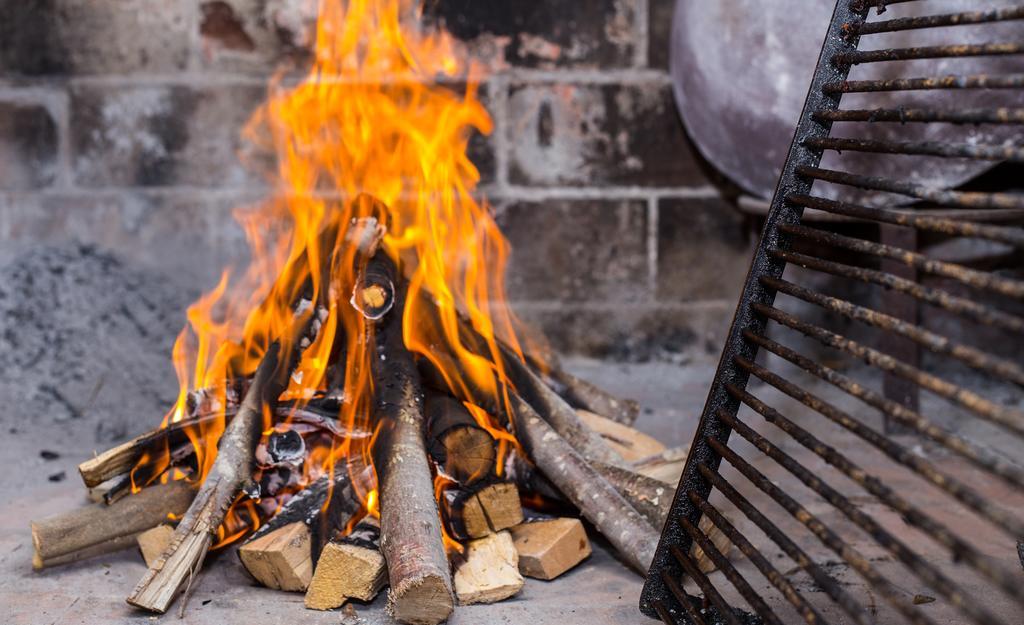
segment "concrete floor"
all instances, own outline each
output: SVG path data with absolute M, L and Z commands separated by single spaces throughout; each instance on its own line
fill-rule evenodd
M 0 625 L 35 625 L 101 623 L 120 624 L 178 620 L 172 615 L 157 618 L 132 610 L 123 600 L 145 569 L 137 552 L 126 552 L 43 572 L 32 571 L 28 520 L 71 509 L 85 500 L 74 466 L 90 453 L 78 441 L 87 440 L 96 426 L 85 419 L 48 427 L 25 427 L 0 438 L 0 454 L 9 470 L 0 488 Z M 531 625 L 605 625 L 647 621 L 636 608 L 643 580 L 616 560 L 598 541 L 593 556 L 574 571 L 551 583 L 528 579 L 521 595 L 496 605 L 457 607 L 451 624 L 527 623 Z M 570 358 L 567 368 L 614 391 L 635 396 L 646 407 L 637 425 L 671 446 L 689 442 L 714 369 L 714 359 L 701 355 L 686 363 L 618 364 Z M 350 611 L 316 612 L 304 610 L 301 595 L 273 592 L 253 585 L 231 551 L 209 561 L 183 621 L 195 625 L 258 624 L 283 622 L 365 624 L 389 623 L 381 599 Z M 988 588 L 982 581 L 951 561 L 947 553 L 795 443 L 785 440 L 748 411 L 740 416 L 846 495 L 858 506 L 962 586 L 969 596 L 982 597 L 986 606 L 1009 625 L 1024 623 L 1021 608 Z M 960 512 L 912 476 L 869 451 L 854 459 L 910 498 L 925 511 L 963 535 L 985 555 L 1022 574 L 1012 540 L 993 531 L 971 515 Z M 895 592 L 907 598 L 920 594 L 941 599 L 919 607 L 938 624 L 969 622 L 935 592 L 910 574 L 828 505 L 806 494 L 796 480 L 768 463 L 758 462 L 769 477 L 806 503 L 808 509 L 839 530 L 879 571 L 895 580 Z M 828 561 L 826 568 L 848 591 L 872 610 L 880 624 L 900 622 L 886 603 L 857 576 L 779 509 L 772 509 L 772 517 L 819 561 Z M 737 513 L 724 509 L 830 623 L 849 622 L 820 591 Z M 981 493 L 1010 510 L 1024 510 L 1024 498 L 958 461 L 910 438 L 908 446 L 978 488 Z M 853 448 L 852 436 L 808 418 L 791 402 L 759 386 L 752 390 L 839 449 Z M 1020 448 L 1003 448 L 997 432 L 964 428 L 954 411 L 926 400 L 922 410 L 1008 457 L 1020 458 Z M 739 568 L 788 623 L 798 623 L 798 618 L 744 559 L 733 554 Z M 837 404 L 871 423 L 870 411 L 845 398 L 832 396 Z M 42 448 L 58 452 L 61 458 L 49 461 L 40 458 Z M 758 458 L 760 454 L 737 442 L 748 458 Z M 64 470 L 65 480 L 54 483 L 47 478 Z M 716 573 L 712 576 L 723 589 L 729 584 Z M 1021 398 L 1007 397 L 1004 404 Z

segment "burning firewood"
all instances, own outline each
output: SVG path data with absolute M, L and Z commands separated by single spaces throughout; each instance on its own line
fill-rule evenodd
M 496 458 L 495 440 L 476 420 L 462 403 L 449 396 L 430 391 L 426 397 L 425 413 L 428 447 L 431 456 L 439 468 L 448 476 L 460 484 L 471 485 L 492 474 Z
M 261 431 L 263 406 L 274 402 L 285 387 L 292 368 L 286 364 L 292 359 L 288 353 L 282 354 L 281 341 L 274 341 L 266 350 L 236 415 L 228 425 L 219 443 L 217 456 L 213 466 L 199 490 L 195 499 L 176 529 L 174 538 L 167 550 L 151 567 L 128 598 L 129 604 L 159 613 L 165 612 L 178 593 L 200 568 L 217 530 L 223 521 L 228 509 L 239 493 L 255 486 L 252 477 L 255 450 Z M 287 349 L 291 352 L 305 334 L 311 314 L 305 313 Z
M 520 574 L 538 579 L 549 580 L 556 578 L 586 559 L 591 553 L 591 547 L 582 523 L 578 519 L 566 518 L 533 520 L 516 526 L 510 530 L 518 556 Z
M 423 434 L 422 394 L 419 373 L 403 342 L 401 315 L 393 314 L 379 330 L 377 341 L 379 357 L 373 359 L 373 374 L 377 387 L 376 409 L 380 430 L 379 438 L 374 448 L 374 464 L 377 470 L 380 496 L 381 550 L 387 563 L 390 586 L 387 609 L 399 621 L 416 625 L 432 625 L 446 620 L 453 610 L 454 600 L 450 570 L 443 542 L 440 521 Z
M 639 415 L 639 404 L 633 400 L 619 398 L 591 383 L 556 367 L 546 367 L 534 365 L 533 359 L 526 357 L 533 367 L 540 371 L 545 371 L 542 375 L 553 389 L 575 408 L 585 410 L 628 426 L 632 425 Z
M 372 517 L 366 517 L 356 525 L 350 534 L 333 538 L 324 548 L 316 565 L 316 569 L 305 596 L 305 606 L 310 609 L 325 610 L 339 607 L 348 599 L 371 601 L 387 585 L 387 567 L 379 548 L 380 532 L 379 522 Z
M 31 527 L 34 551 L 33 566 L 39 569 L 131 547 L 137 535 L 164 522 L 170 514 L 180 515 L 187 509 L 195 494 L 195 488 L 183 482 L 172 482 L 165 485 L 155 485 L 110 505 L 95 504 L 81 509 L 32 522 Z
M 457 566 L 454 578 L 456 593 L 460 604 L 491 603 L 503 600 L 515 595 L 522 589 L 524 582 L 519 570 L 518 555 L 511 536 L 508 531 L 502 531 L 469 542 L 462 562 Z
M 238 554 L 247 571 L 265 587 L 287 591 L 305 591 L 313 575 L 313 563 L 311 555 L 311 534 L 309 526 L 299 520 L 253 540 L 248 541 L 239 548 Z
M 518 491 L 514 484 L 507 482 L 495 482 L 466 490 L 452 489 L 445 491 L 446 503 L 444 510 L 444 515 L 454 536 L 463 539 L 481 538 L 521 523 L 523 519 L 523 513 Z

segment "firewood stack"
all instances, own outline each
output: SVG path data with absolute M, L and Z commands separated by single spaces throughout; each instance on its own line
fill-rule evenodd
M 388 587 L 387 609 L 400 623 L 429 624 L 445 621 L 456 604 L 500 601 L 519 593 L 525 576 L 548 580 L 563 574 L 588 556 L 591 548 L 580 515 L 611 544 L 623 562 L 643 575 L 652 557 L 686 455 L 632 429 L 638 407 L 478 331 L 466 317 L 459 316 L 458 333 L 463 348 L 492 364 L 490 381 L 465 370 L 464 360 L 436 345 L 428 358 L 407 348 L 402 325 L 408 305 L 415 305 L 418 323 L 440 323 L 440 305 L 421 289 L 414 296 L 405 277 L 407 269 L 380 246 L 386 219 L 358 219 L 343 236 L 326 232 L 323 241 L 339 240 L 357 266 L 355 285 L 296 296 L 292 328 L 269 337 L 256 370 L 224 382 L 224 388 L 192 390 L 179 418 L 82 463 L 79 469 L 95 505 L 32 523 L 36 568 L 49 567 L 137 544 L 150 568 L 127 599 L 133 606 L 163 614 L 182 593 L 182 611 L 208 551 L 242 538 L 238 557 L 253 578 L 266 587 L 304 593 L 308 609 L 334 609 L 351 600 L 367 602 Z M 365 422 L 342 420 L 340 407 L 347 401 L 345 348 L 332 349 L 323 387 L 311 399 L 283 395 L 303 351 L 314 343 L 330 312 L 360 315 L 365 322 L 373 396 Z M 195 440 L 202 424 L 225 422 L 218 441 Z M 216 444 L 216 457 L 203 474 L 196 448 Z M 342 461 L 325 463 L 317 450 L 349 449 Z M 363 197 L 381 215 L 380 202 Z M 322 269 L 337 260 L 320 258 Z

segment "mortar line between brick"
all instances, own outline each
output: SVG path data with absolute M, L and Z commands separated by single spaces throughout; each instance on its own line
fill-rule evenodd
M 591 187 L 553 187 L 541 188 L 510 185 L 504 189 L 482 189 L 483 192 L 500 192 L 502 199 L 517 200 L 540 201 L 551 199 L 646 199 L 650 198 L 705 199 L 718 197 L 718 192 L 713 186 L 707 185 L 696 187 L 651 187 L 629 186 Z
M 647 248 L 648 282 L 649 295 L 652 300 L 657 300 L 658 268 L 658 240 L 659 218 L 658 200 L 654 197 L 649 197 L 647 207 Z
M 645 68 L 648 66 L 649 52 L 649 5 L 650 0 L 637 0 L 636 7 L 636 36 L 634 54 L 634 66 L 638 68 Z
M 57 174 L 55 182 L 56 189 L 70 190 L 73 186 L 73 169 L 72 162 L 70 97 L 66 90 L 61 89 L 55 96 L 55 101 L 59 103 L 57 107 L 58 150 L 57 157 Z
M 489 85 L 492 107 L 491 113 L 494 119 L 494 132 L 493 130 L 495 157 L 495 185 L 501 195 L 508 190 L 508 173 L 509 151 L 508 134 L 509 130 L 508 123 L 508 83 L 504 76 L 498 75 L 491 79 Z

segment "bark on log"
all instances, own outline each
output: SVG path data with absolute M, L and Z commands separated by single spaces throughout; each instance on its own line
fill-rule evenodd
M 644 575 L 653 557 L 659 536 L 652 526 L 586 460 L 520 397 L 511 395 L 516 436 L 528 454 L 544 473 L 558 488 L 613 545 L 625 561 L 637 571 Z
M 440 522 L 425 445 L 423 430 L 422 395 L 419 376 L 410 354 L 403 344 L 401 314 L 392 314 L 377 336 L 378 357 L 373 358 L 374 387 L 377 391 L 376 414 L 381 432 L 373 451 L 380 493 L 381 549 L 388 566 L 390 585 L 387 609 L 398 621 L 415 625 L 432 625 L 444 621 L 452 612 L 454 601 L 450 569 L 442 538 Z
M 333 538 L 324 548 L 317 562 L 315 571 L 305 596 L 305 606 L 310 609 L 326 610 L 340 607 L 348 598 L 363 601 L 372 601 L 387 583 L 387 567 L 379 548 L 380 533 L 379 522 L 372 517 L 366 517 L 346 536 Z
M 639 473 L 667 483 L 673 484 L 678 482 L 689 452 L 689 444 L 678 447 L 672 448 L 632 463 L 632 469 Z
M 462 485 L 471 485 L 491 475 L 494 471 L 496 452 L 494 439 L 475 419 L 461 402 L 443 394 L 432 392 L 427 394 L 425 406 L 428 451 L 435 462 L 446 474 Z
M 170 547 L 150 568 L 127 599 L 130 605 L 158 613 L 164 613 L 184 586 L 197 574 L 227 511 L 240 491 L 252 492 L 256 487 L 252 479 L 255 449 L 261 434 L 263 404 L 273 404 L 286 385 L 295 358 L 282 353 L 281 342 L 273 341 L 265 352 L 236 415 L 227 426 L 219 442 L 217 456 L 195 499 L 178 526 Z M 297 346 L 306 329 L 310 315 L 305 314 L 290 345 Z
M 675 493 L 675 488 L 671 485 L 622 468 L 595 462 L 593 466 L 608 482 L 614 486 L 653 527 L 660 530 L 664 525 L 671 508 L 671 503 Z
M 652 437 L 631 427 L 586 410 L 578 409 L 577 413 L 583 423 L 599 434 L 606 444 L 624 460 L 629 463 L 663 452 L 666 448 L 663 444 Z
M 550 378 L 553 387 L 573 407 L 586 410 L 631 427 L 639 415 L 639 404 L 635 400 L 619 398 L 589 382 L 560 369 L 553 367 L 547 371 L 546 377 Z
M 34 550 L 33 565 L 38 569 L 130 547 L 134 542 L 137 535 L 166 521 L 169 513 L 181 514 L 187 509 L 195 494 L 195 490 L 191 485 L 178 481 L 146 488 L 111 505 L 94 504 L 81 509 L 32 522 L 31 527 Z

